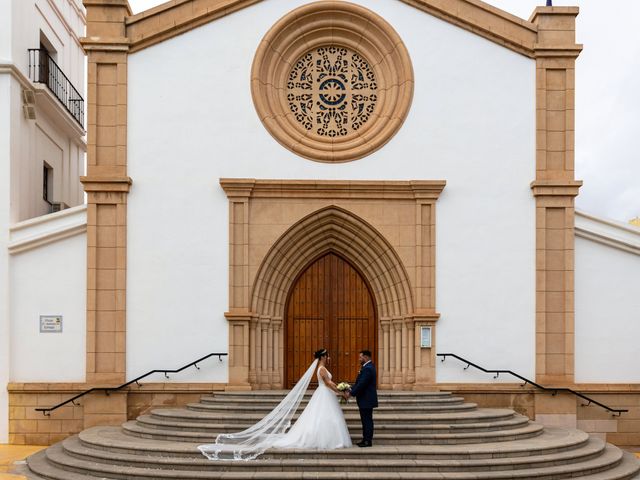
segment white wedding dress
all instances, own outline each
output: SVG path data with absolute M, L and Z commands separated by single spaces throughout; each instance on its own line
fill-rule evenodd
M 280 448 L 325 449 L 343 448 L 352 446 L 350 435 L 336 394 L 325 384 L 318 369 L 317 375 L 318 381 L 318 387 L 310 399 L 308 404 L 296 422 L 285 435 L 274 443 L 273 447 Z M 328 377 L 332 379 L 331 373 L 327 371 Z
M 338 399 L 335 394 L 324 382 L 318 371 L 318 387 L 311 397 L 308 404 L 295 424 L 291 427 L 291 421 L 307 389 L 318 362 L 315 360 L 299 381 L 278 405 L 260 421 L 242 432 L 218 435 L 214 444 L 201 445 L 197 448 L 210 460 L 253 460 L 269 448 L 332 449 L 350 447 L 352 443 Z M 331 379 L 331 374 L 327 372 Z

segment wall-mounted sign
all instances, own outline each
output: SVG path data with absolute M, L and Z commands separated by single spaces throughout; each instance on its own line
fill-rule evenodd
M 40 333 L 61 333 L 62 331 L 63 315 L 40 315 Z
M 430 326 L 422 326 L 420 327 L 421 337 L 421 348 L 431 348 L 432 344 L 432 327 Z

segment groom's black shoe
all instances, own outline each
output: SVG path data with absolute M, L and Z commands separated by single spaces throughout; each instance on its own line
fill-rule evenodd
M 360 447 L 372 447 L 372 442 L 363 440 L 363 441 L 357 443 L 357 446 Z

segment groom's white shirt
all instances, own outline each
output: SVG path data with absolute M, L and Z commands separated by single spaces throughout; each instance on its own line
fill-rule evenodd
M 365 366 L 369 363 L 371 363 L 371 360 L 368 360 L 370 361 L 364 362 L 366 363 L 362 365 L 362 368 L 364 368 L 364 366 Z

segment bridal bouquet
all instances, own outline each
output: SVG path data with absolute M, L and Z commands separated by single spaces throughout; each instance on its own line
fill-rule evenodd
M 344 382 L 340 382 L 336 387 L 339 391 L 343 392 L 349 390 L 351 387 L 352 386 L 348 383 Z M 340 399 L 340 403 L 346 403 L 349 401 L 343 397 Z

